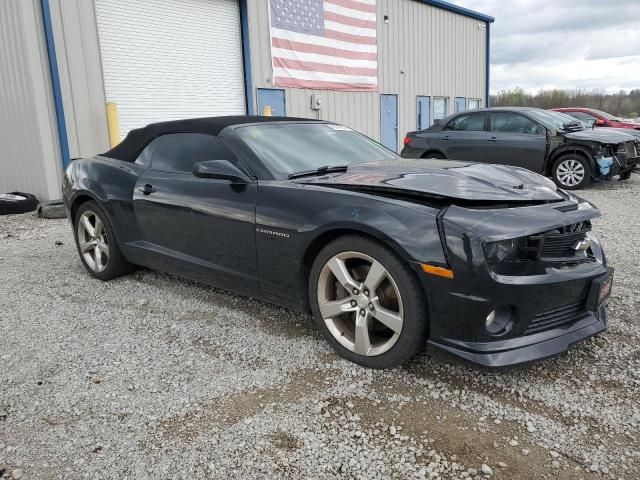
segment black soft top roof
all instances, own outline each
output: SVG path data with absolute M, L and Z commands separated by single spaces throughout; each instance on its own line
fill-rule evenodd
M 221 116 L 170 121 L 150 124 L 142 128 L 131 130 L 122 142 L 102 155 L 108 157 L 120 160 L 133 162 L 146 145 L 156 137 L 170 133 L 204 133 L 217 136 L 223 129 L 229 126 L 252 123 L 287 121 L 315 121 L 310 119 L 291 117 L 271 117 L 242 115 L 244 116 Z

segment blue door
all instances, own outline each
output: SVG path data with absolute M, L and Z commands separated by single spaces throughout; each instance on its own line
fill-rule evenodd
M 417 129 L 422 130 L 428 128 L 430 125 L 430 96 L 418 96 L 417 99 Z
M 456 97 L 455 100 L 455 113 L 463 111 L 467 109 L 466 104 L 466 98 L 464 97 Z
M 383 94 L 380 96 L 381 106 L 381 144 L 393 151 L 397 153 L 398 139 L 398 122 L 397 99 L 397 95 L 389 94 Z
M 285 99 L 285 91 L 282 89 L 258 88 L 257 91 L 257 99 L 258 109 L 257 114 L 264 116 L 286 116 Z

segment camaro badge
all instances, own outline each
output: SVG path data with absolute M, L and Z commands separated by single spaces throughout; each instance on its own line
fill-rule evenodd
M 574 250 L 579 251 L 584 251 L 588 250 L 591 246 L 591 240 L 587 239 L 584 239 L 577 242 L 576 243 L 573 247 Z
M 283 238 L 288 238 L 291 236 L 287 233 L 274 231 L 272 230 L 268 230 L 260 228 L 256 228 L 256 232 L 266 234 L 268 235 Z

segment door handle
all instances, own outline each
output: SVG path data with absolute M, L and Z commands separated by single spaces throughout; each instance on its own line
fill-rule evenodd
M 450 140 L 450 136 L 446 135 L 441 138 L 445 141 L 449 141 Z
M 146 184 L 143 186 L 137 189 L 145 195 L 148 195 L 154 192 L 155 192 L 155 188 L 151 185 L 150 184 Z
M 489 138 L 488 137 L 488 141 L 493 142 L 497 142 L 498 140 L 498 138 L 494 136 Z

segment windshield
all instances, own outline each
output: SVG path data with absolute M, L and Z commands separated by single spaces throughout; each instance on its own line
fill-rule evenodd
M 564 130 L 566 124 L 575 124 L 584 125 L 573 117 L 563 113 L 553 111 L 543 110 L 538 110 L 536 109 L 529 112 L 532 117 L 543 123 L 547 125 L 551 125 L 560 130 Z
M 368 138 L 346 127 L 333 124 L 311 123 L 287 123 L 285 124 L 263 124 L 236 128 L 235 132 L 254 152 L 276 178 L 286 178 L 289 174 L 317 169 L 323 167 L 345 166 L 381 160 L 395 160 L 399 158 L 396 154 Z
M 608 113 L 594 109 L 590 110 L 600 116 L 608 120 L 619 121 L 623 121 L 620 117 L 616 117 Z

